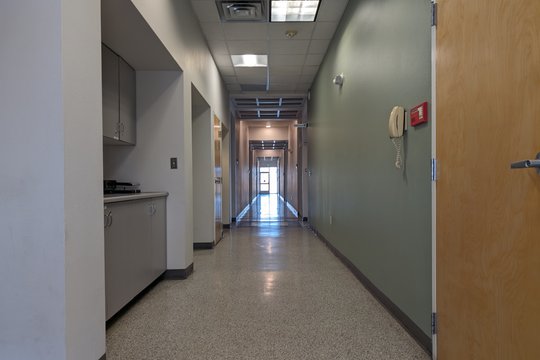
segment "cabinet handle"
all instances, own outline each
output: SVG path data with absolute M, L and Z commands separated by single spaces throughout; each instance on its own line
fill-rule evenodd
M 107 228 L 111 226 L 113 221 L 112 217 L 112 213 L 113 212 L 109 211 L 105 214 L 105 222 L 104 227 Z
M 124 123 L 120 123 L 120 134 L 123 134 L 125 130 L 125 126 Z

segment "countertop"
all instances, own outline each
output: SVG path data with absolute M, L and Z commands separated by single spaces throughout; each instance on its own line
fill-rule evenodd
M 167 197 L 169 195 L 168 192 L 140 192 L 142 193 L 128 194 L 104 194 L 104 204 L 111 203 L 137 200 L 149 198 L 163 197 Z

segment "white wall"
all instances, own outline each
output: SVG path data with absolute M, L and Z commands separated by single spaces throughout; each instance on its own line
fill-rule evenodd
M 102 185 L 102 127 L 101 52 L 100 5 L 98 1 L 76 0 L 63 0 L 62 5 L 62 40 L 64 124 L 65 207 L 66 317 L 67 359 L 86 359 L 93 360 L 102 356 L 105 352 L 105 325 L 104 245 Z
M 223 82 L 210 52 L 196 16 L 188 0 L 154 0 L 150 1 L 144 0 L 131 0 L 180 66 L 186 77 L 186 82 L 194 85 L 219 118 L 229 127 L 229 105 L 228 92 Z
M 214 213 L 215 209 L 214 205 L 214 153 L 213 130 L 213 121 L 210 108 L 199 107 L 193 109 L 192 139 L 193 151 L 193 243 L 212 243 L 215 237 L 214 224 Z
M 0 109 L 0 162 L 2 166 L 0 181 L 0 285 L 3 290 L 0 299 L 0 359 L 21 359 L 60 360 L 67 359 L 96 360 L 105 353 L 105 329 L 103 229 L 103 210 L 101 182 L 101 100 L 99 3 L 80 0 L 56 0 L 45 2 L 22 0 L 0 3 Z
M 186 203 L 192 204 L 191 173 L 185 169 L 187 158 L 191 158 L 191 124 L 187 127 L 182 120 L 184 108 L 182 103 L 183 95 L 183 75 L 178 71 L 138 71 L 137 76 L 137 146 L 105 146 L 104 151 L 104 178 L 134 181 L 140 182 L 142 191 L 166 191 L 170 193 L 167 199 L 167 269 L 184 269 L 192 263 L 192 209 L 185 207 Z M 175 170 L 170 168 L 170 157 L 178 157 L 179 168 Z
M 192 119 L 191 98 L 191 85 L 195 86 L 204 99 L 210 106 L 212 112 L 216 114 L 226 127 L 230 129 L 228 92 L 216 66 L 189 0 L 155 0 L 151 1 L 139 0 L 131 0 L 181 68 L 183 72 L 183 104 L 184 138 L 180 140 L 185 153 L 183 159 L 185 163 L 179 163 L 187 175 L 192 173 L 191 133 Z M 225 208 L 230 208 L 230 187 L 223 186 L 223 204 Z M 223 163 L 230 164 L 230 152 L 228 148 L 223 148 Z M 187 191 L 192 192 L 192 180 L 189 175 L 190 179 L 183 179 Z M 193 209 L 192 201 L 181 204 L 187 209 Z M 193 243 L 193 237 L 185 239 L 187 243 Z M 224 169 L 224 176 L 229 172 Z

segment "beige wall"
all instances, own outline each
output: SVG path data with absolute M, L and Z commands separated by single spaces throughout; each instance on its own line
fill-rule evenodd
M 241 121 L 236 121 L 236 153 L 237 159 L 235 160 L 236 198 L 236 203 L 234 216 L 236 217 L 249 203 L 249 170 L 250 166 L 249 161 L 249 128 L 245 122 Z
M 249 140 L 288 140 L 288 127 L 286 126 L 266 128 L 266 127 L 255 126 L 251 123 L 248 122 L 250 129 L 250 133 Z

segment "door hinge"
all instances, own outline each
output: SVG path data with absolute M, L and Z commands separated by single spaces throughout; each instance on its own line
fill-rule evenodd
M 432 158 L 431 161 L 431 181 L 437 181 L 439 177 L 438 170 L 438 160 L 434 158 Z
M 438 334 L 437 333 L 437 313 L 432 313 L 431 318 L 431 327 L 432 335 Z
M 431 26 L 437 26 L 438 9 L 438 5 L 436 2 L 432 2 L 431 5 Z

